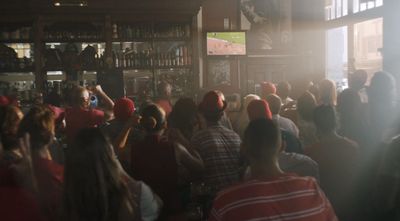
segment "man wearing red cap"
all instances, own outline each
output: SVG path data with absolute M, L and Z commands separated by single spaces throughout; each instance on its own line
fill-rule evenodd
M 105 134 L 109 136 L 111 139 L 115 139 L 119 134 L 124 126 L 128 120 L 133 114 L 135 110 L 135 106 L 133 101 L 131 99 L 127 98 L 121 98 L 117 100 L 116 99 L 113 109 L 114 116 L 115 118 L 108 123 L 108 124 L 103 127 Z
M 126 124 L 133 115 L 135 111 L 135 103 L 130 99 L 125 97 L 119 99 L 115 101 L 113 109 L 113 113 L 115 118 L 109 122 L 107 122 L 101 128 L 104 134 L 108 136 L 113 144 L 114 150 L 118 157 L 123 167 L 127 168 L 129 164 L 129 160 L 130 154 L 129 155 L 130 148 L 123 148 L 125 147 L 129 147 L 133 138 L 132 139 L 134 133 L 130 131 L 126 138 L 127 139 L 122 138 L 123 141 L 119 140 L 121 139 L 120 134 L 123 130 Z
M 10 104 L 10 103 L 9 99 L 5 96 L 0 96 L 0 106 L 6 106 Z
M 193 136 L 192 141 L 193 146 L 200 154 L 204 162 L 205 170 L 204 177 L 205 183 L 215 191 L 231 185 L 239 181 L 240 175 L 240 147 L 241 141 L 239 136 L 233 131 L 223 126 L 219 123 L 224 111 L 226 104 L 218 94 L 216 91 L 210 91 L 204 96 L 202 101 L 199 106 L 199 110 L 204 117 L 207 123 L 207 128 L 198 132 Z

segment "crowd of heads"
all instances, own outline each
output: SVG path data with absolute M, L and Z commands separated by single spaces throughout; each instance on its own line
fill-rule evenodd
M 249 165 L 256 164 L 270 165 L 277 162 L 281 151 L 290 144 L 284 139 L 286 132 L 273 116 L 279 115 L 286 116 L 300 128 L 300 135 L 291 134 L 305 146 L 309 144 L 304 140 L 301 122 L 307 122 L 315 128 L 315 137 L 321 138 L 337 134 L 356 141 L 364 149 L 370 149 L 384 141 L 385 131 L 391 131 L 393 136 L 400 132 L 396 126 L 398 115 L 395 97 L 396 83 L 390 74 L 381 71 L 374 75 L 367 86 L 368 77 L 365 71 L 360 70 L 349 76 L 350 87 L 339 93 L 334 82 L 327 79 L 315 84 L 299 95 L 297 100 L 292 100 L 292 86 L 286 81 L 275 84 L 268 82 L 261 83 L 260 95 L 251 94 L 244 96 L 240 112 L 228 114 L 235 130 L 242 140 L 241 152 Z M 72 141 L 64 145 L 65 159 L 65 170 L 63 177 L 62 211 L 68 220 L 120 220 L 121 208 L 126 215 L 134 218 L 137 214 L 137 201 L 129 189 L 123 175 L 127 169 L 119 163 L 120 153 L 112 148 L 116 141 L 124 140 L 119 136 L 109 137 L 102 128 L 102 124 L 94 123 L 89 127 L 81 127 Z M 117 132 L 123 131 L 126 123 L 131 122 L 133 117 L 137 118 L 136 124 L 128 126 L 136 129 L 146 136 L 163 136 L 173 129 L 179 131 L 186 142 L 179 140 L 182 144 L 190 143 L 195 134 L 214 125 L 219 125 L 227 113 L 226 109 L 228 105 L 222 92 L 213 90 L 206 93 L 198 104 L 192 98 L 179 98 L 171 107 L 173 111 L 166 110 L 155 102 L 146 102 L 142 104 L 135 104 L 130 98 L 121 98 L 114 101 L 111 110 L 113 119 L 121 125 Z M 0 165 L 17 163 L 23 156 L 21 147 L 28 147 L 33 157 L 42 157 L 49 154 L 50 147 L 63 138 L 65 129 L 57 127 L 58 119 L 68 116 L 68 110 L 61 114 L 51 105 L 42 100 L 36 102 L 24 115 L 18 105 L 14 105 L 4 96 L 0 96 L 1 145 L 2 145 Z M 76 108 L 84 113 L 93 111 L 90 102 L 93 92 L 83 87 L 75 87 L 70 94 L 70 105 L 66 108 Z M 159 93 L 161 98 L 170 102 L 172 87 L 168 84 L 159 83 Z M 82 115 L 82 121 L 94 122 L 97 111 L 89 115 Z M 375 122 L 382 122 L 384 118 L 392 119 L 386 124 L 380 124 L 379 131 L 373 130 Z M 360 94 L 364 88 L 368 97 L 367 103 L 363 102 Z M 15 153 L 10 162 L 3 159 L 11 153 Z M 29 134 L 28 145 L 20 141 Z M 367 142 L 363 137 L 371 138 Z M 294 110 L 296 115 L 289 115 Z M 363 130 L 370 127 L 372 131 Z M 394 141 L 392 148 L 397 145 Z M 190 154 L 197 155 L 189 150 Z

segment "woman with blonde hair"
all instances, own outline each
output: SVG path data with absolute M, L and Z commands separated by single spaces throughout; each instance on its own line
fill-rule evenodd
M 336 106 L 337 98 L 336 85 L 334 81 L 327 79 L 323 79 L 319 84 L 319 93 L 318 104 L 321 105 L 327 105 Z

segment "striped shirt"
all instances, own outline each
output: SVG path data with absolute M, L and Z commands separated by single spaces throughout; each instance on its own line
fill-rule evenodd
M 337 221 L 337 218 L 328 200 L 313 177 L 300 177 L 289 173 L 274 179 L 252 180 L 220 192 L 215 201 L 210 216 L 209 221 L 263 221 L 282 221 L 286 220 L 297 221 Z
M 207 186 L 211 187 L 216 192 L 223 188 L 239 182 L 240 174 L 240 147 L 241 141 L 239 136 L 233 131 L 217 123 L 216 125 L 210 126 L 206 129 L 198 132 L 192 137 L 192 146 L 198 151 L 204 162 L 205 170 L 204 180 Z

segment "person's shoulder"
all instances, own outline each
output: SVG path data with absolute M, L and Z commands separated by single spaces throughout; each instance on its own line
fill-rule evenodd
M 279 156 L 281 158 L 288 159 L 299 162 L 310 164 L 315 164 L 317 163 L 308 156 L 304 154 L 294 153 L 295 152 L 290 153 L 286 152 L 282 152 Z
M 39 158 L 41 159 L 36 159 L 34 160 L 35 170 L 40 173 L 45 174 L 47 174 L 54 177 L 54 178 L 60 182 L 62 182 L 64 178 L 64 166 L 57 163 L 52 160 L 45 159 Z
M 359 145 L 357 144 L 358 143 L 346 137 L 342 137 L 344 138 L 341 138 L 342 142 L 346 145 L 344 146 L 347 146 L 347 148 L 350 148 L 358 150 L 359 149 Z
M 281 186 L 286 186 L 288 192 L 289 191 L 292 189 L 296 189 L 296 190 L 300 189 L 317 190 L 318 188 L 318 182 L 315 177 L 307 176 L 300 176 L 296 174 L 289 174 L 282 179 L 279 181 L 282 181 L 278 184 Z
M 209 134 L 211 132 L 207 129 L 202 129 L 194 133 L 191 139 L 193 140 L 191 141 L 200 140 L 205 136 Z
M 88 109 L 87 111 L 93 114 L 100 115 L 104 115 L 104 111 L 94 108 L 90 108 L 92 109 Z
M 246 189 L 247 189 L 258 182 L 257 180 L 250 180 L 252 181 L 247 181 L 235 184 L 222 190 L 218 192 L 216 197 L 215 200 L 216 202 L 220 201 L 224 201 L 224 199 L 230 196 L 232 196 L 240 194 L 240 192 L 246 191 Z
M 286 117 L 280 116 L 279 119 L 280 120 L 288 124 L 295 125 L 295 123 L 290 119 Z
M 262 180 L 253 180 L 242 182 L 227 188 L 221 191 L 217 195 L 216 200 L 222 198 L 229 196 L 235 195 L 239 195 L 242 193 L 246 192 L 251 189 L 256 188 L 270 188 L 270 185 L 283 185 L 287 184 L 287 186 L 293 187 L 301 185 L 308 186 L 317 184 L 317 180 L 313 177 L 305 176 L 300 176 L 294 173 L 286 173 L 282 176 L 274 179 Z
M 237 137 L 241 138 L 240 137 L 237 132 L 236 132 L 233 130 L 221 125 L 217 125 L 219 126 L 213 128 L 213 130 L 223 132 L 221 133 L 227 134 L 231 136 Z

